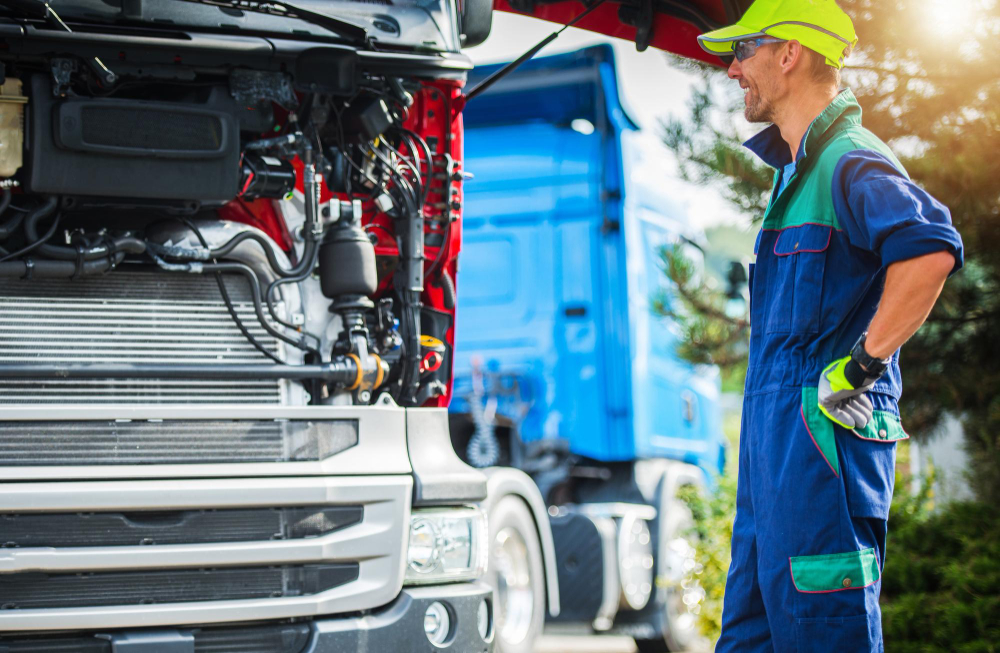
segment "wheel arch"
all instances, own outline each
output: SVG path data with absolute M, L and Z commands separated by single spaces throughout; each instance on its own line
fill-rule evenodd
M 531 477 L 519 470 L 511 468 L 494 467 L 481 470 L 487 475 L 487 498 L 482 504 L 488 515 L 494 504 L 506 496 L 516 496 L 524 502 L 533 518 L 541 547 L 543 560 L 548 612 L 551 617 L 557 617 L 560 612 L 559 592 L 555 546 L 547 511 L 543 497 Z

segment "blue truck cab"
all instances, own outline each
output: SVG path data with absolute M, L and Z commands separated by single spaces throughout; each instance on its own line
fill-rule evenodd
M 690 642 L 676 592 L 664 587 L 682 562 L 665 560 L 691 514 L 675 497 L 682 485 L 708 486 L 724 464 L 717 369 L 689 364 L 677 357 L 678 328 L 653 310 L 654 297 L 673 300 L 661 257 L 662 247 L 701 240 L 698 224 L 671 195 L 671 178 L 655 133 L 641 130 L 622 106 L 612 47 L 604 45 L 529 61 L 466 106 L 466 169 L 474 176 L 465 186 L 465 212 L 456 319 L 455 390 L 450 410 L 453 441 L 467 461 L 491 473 L 490 505 L 516 496 L 531 512 L 539 536 L 549 620 L 632 634 L 643 650 L 678 649 Z M 505 637 L 503 619 L 515 620 L 498 595 L 497 621 L 501 651 L 521 651 L 521 625 Z M 501 585 L 517 575 L 514 561 L 492 560 Z M 648 584 L 642 575 L 627 579 L 630 565 L 652 566 Z M 496 71 L 498 65 L 475 69 L 469 86 Z M 491 537 L 506 527 L 491 511 Z M 512 490 L 527 478 L 538 490 Z M 621 544 L 633 528 L 634 547 Z

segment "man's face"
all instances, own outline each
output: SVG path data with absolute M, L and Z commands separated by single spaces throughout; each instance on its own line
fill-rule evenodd
M 734 58 L 728 72 L 730 78 L 737 80 L 745 93 L 744 100 L 745 105 L 744 112 L 746 120 L 752 123 L 774 123 L 774 105 L 781 76 L 776 56 L 779 44 L 764 44 L 758 47 L 755 55 L 748 58 L 741 62 Z

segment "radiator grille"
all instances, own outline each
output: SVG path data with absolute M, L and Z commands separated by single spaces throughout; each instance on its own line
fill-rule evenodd
M 73 281 L 51 280 L 8 281 L 0 291 L 0 363 L 160 363 L 225 365 L 270 362 L 241 335 L 222 300 L 215 278 L 120 269 L 112 274 Z M 0 380 L 0 404 L 95 403 L 193 404 L 228 403 L 283 404 L 283 383 L 276 380 L 246 379 L 201 381 L 195 380 Z M 226 285 L 242 323 L 271 352 L 281 357 L 284 347 L 261 327 L 255 313 L 248 285 L 242 278 L 227 278 Z
M 299 653 L 306 648 L 311 636 L 311 628 L 306 624 L 280 624 L 235 628 L 211 628 L 183 629 L 182 632 L 190 632 L 194 640 L 194 653 Z M 0 638 L 0 653 L 113 653 L 112 643 L 106 638 L 73 636 L 67 637 L 42 637 L 25 638 Z
M 359 565 L 355 563 L 275 567 L 220 568 L 212 569 L 60 574 L 24 573 L 0 578 L 0 610 L 61 608 L 232 600 L 314 595 L 358 579 Z
M 361 522 L 363 517 L 363 506 L 316 506 L 316 507 L 204 510 L 78 513 L 42 513 L 0 514 L 0 547 L 11 548 L 38 547 L 148 546 L 164 545 L 284 540 L 322 536 Z
M 358 444 L 358 421 L 347 419 L 317 421 L 299 420 L 206 420 L 92 421 L 0 421 L 0 466 L 55 465 L 175 464 L 190 464 L 315 461 L 324 459 Z

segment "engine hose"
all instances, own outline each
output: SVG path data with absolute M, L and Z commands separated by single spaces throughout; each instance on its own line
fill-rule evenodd
M 401 186 L 401 195 L 406 199 L 405 206 L 403 231 L 401 259 L 402 265 L 395 278 L 396 286 L 402 301 L 401 312 L 401 322 L 404 327 L 404 363 L 401 376 L 402 381 L 401 398 L 405 404 L 413 403 L 419 390 L 421 353 L 420 346 L 421 329 L 420 320 L 422 304 L 421 297 L 424 287 L 424 264 L 423 217 L 418 207 L 414 206 L 414 198 L 412 194 L 407 198 L 407 190 L 412 193 L 412 189 L 401 176 L 397 181 Z
M 57 261 L 42 259 L 28 259 L 0 263 L 0 278 L 31 279 L 61 279 L 100 274 L 116 267 L 125 257 L 125 253 L 119 252 L 110 259 L 106 257 L 95 261 L 84 261 L 80 267 L 76 261 Z
M 0 241 L 4 240 L 10 236 L 22 223 L 24 216 L 22 212 L 18 212 L 0 224 Z M 10 206 L 12 195 L 10 188 L 2 188 L 0 198 L 0 215 L 4 214 Z
M 146 245 L 144 241 L 133 237 L 110 238 L 110 244 L 104 244 L 89 248 L 78 248 L 41 243 L 36 250 L 46 258 L 68 261 L 92 261 L 100 259 L 106 259 L 120 252 L 139 254 L 146 251 Z M 40 240 L 38 232 L 38 223 L 42 220 L 51 215 L 58 205 L 58 199 L 49 196 L 44 203 L 27 214 L 24 221 L 24 231 L 29 242 L 36 242 Z
M 434 284 L 441 288 L 443 296 L 443 302 L 446 309 L 451 310 L 455 308 L 456 302 L 456 290 L 453 281 L 447 271 L 442 270 L 437 284 Z
M 283 320 L 278 316 L 274 306 L 272 298 L 275 290 L 282 285 L 293 283 L 298 283 L 307 279 L 315 268 L 319 255 L 319 248 L 315 248 L 312 257 L 312 264 L 306 267 L 304 271 L 298 275 L 276 280 L 271 283 L 266 290 L 264 300 L 270 314 L 274 321 L 289 329 L 298 330 L 299 327 Z M 304 335 L 308 336 L 320 343 L 321 339 L 318 336 L 304 331 Z
M 257 233 L 248 231 L 238 234 L 221 246 L 213 249 L 208 253 L 207 258 L 224 258 L 229 254 L 241 243 L 247 240 L 252 240 L 258 243 L 262 248 L 270 266 L 277 275 L 285 278 L 298 276 L 302 274 L 312 272 L 309 263 L 313 255 L 313 250 L 318 251 L 318 242 L 314 235 L 310 224 L 306 224 L 303 230 L 303 236 L 305 240 L 305 247 L 302 258 L 299 263 L 291 268 L 283 268 L 266 238 Z
M 168 272 L 199 273 L 219 272 L 224 273 L 236 273 L 242 275 L 251 284 L 251 295 L 256 315 L 261 326 L 270 334 L 280 340 L 315 356 L 320 359 L 320 355 L 317 350 L 285 334 L 271 326 L 266 318 L 261 300 L 262 294 L 259 280 L 251 268 L 241 263 L 208 263 L 168 264 L 165 268 L 163 260 L 153 256 L 161 268 Z

